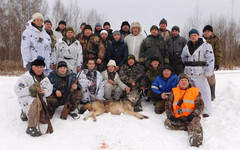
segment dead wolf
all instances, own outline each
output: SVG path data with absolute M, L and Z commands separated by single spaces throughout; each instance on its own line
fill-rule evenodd
M 90 112 L 88 113 L 84 119 L 85 120 L 86 120 L 91 116 L 96 122 L 96 116 L 105 113 L 109 113 L 109 112 L 114 115 L 120 115 L 121 113 L 129 115 L 132 115 L 140 119 L 148 119 L 148 117 L 143 115 L 139 113 L 134 112 L 134 107 L 139 99 L 140 98 L 140 94 L 136 91 L 132 91 L 127 94 L 125 99 L 120 101 L 107 100 L 105 101 L 94 101 L 92 104 L 92 108 Z

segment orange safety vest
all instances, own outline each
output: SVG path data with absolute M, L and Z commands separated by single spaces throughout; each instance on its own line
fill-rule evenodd
M 178 85 L 177 87 L 176 87 L 172 89 L 174 96 L 173 107 L 173 111 L 176 118 L 178 118 L 182 116 L 186 116 L 187 117 L 193 111 L 195 107 L 195 103 L 198 93 L 199 93 L 199 89 L 194 87 L 192 87 L 186 90 L 181 90 Z M 182 106 L 177 105 L 178 103 L 182 98 L 183 102 L 181 105 Z

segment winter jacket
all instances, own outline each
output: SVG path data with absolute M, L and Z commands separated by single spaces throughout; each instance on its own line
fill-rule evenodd
M 133 54 L 134 55 L 136 60 L 139 61 L 139 57 L 140 49 L 141 44 L 144 38 L 144 36 L 140 33 L 136 36 L 132 35 L 134 34 L 129 34 L 129 35 L 125 37 L 124 42 L 127 44 L 128 48 L 129 54 Z
M 119 86 L 124 92 L 125 90 L 127 86 L 128 85 L 126 85 L 121 81 L 119 76 L 117 72 L 116 72 L 115 76 L 113 82 L 114 80 L 114 84 L 112 85 Z M 108 85 L 108 79 L 109 81 L 108 76 L 108 71 L 106 70 L 102 72 L 102 76 L 106 86 L 107 83 Z
M 188 43 L 184 48 L 181 56 L 182 60 L 182 61 L 185 65 L 185 67 L 184 74 L 185 72 L 188 76 L 199 77 L 209 77 L 213 74 L 214 66 L 214 56 L 212 48 L 213 47 L 202 38 L 199 38 L 199 39 L 195 46 L 190 40 Z
M 220 65 L 222 58 L 222 48 L 220 39 L 213 33 L 209 38 L 207 38 L 203 37 L 206 39 L 207 43 L 211 44 L 214 54 L 215 58 L 215 65 Z
M 173 37 L 171 37 L 166 41 L 167 43 L 169 55 L 169 58 L 170 64 L 177 64 L 182 63 L 181 57 L 182 51 L 187 42 L 187 40 L 185 38 L 178 35 L 179 36 Z
M 62 33 L 59 31 L 53 30 L 53 34 L 57 37 L 56 38 L 57 41 L 62 39 L 63 37 Z
M 32 76 L 29 72 L 26 72 L 26 73 L 20 76 L 17 82 L 14 87 L 14 90 L 16 94 L 18 97 L 19 103 L 24 112 L 27 113 L 34 99 L 36 99 L 36 97 L 32 97 L 30 91 L 29 92 L 29 87 L 33 85 L 35 83 L 36 79 L 36 78 Z M 40 86 L 44 91 L 44 92 L 43 100 L 46 102 L 46 97 L 50 96 L 52 92 L 53 87 L 51 83 L 47 77 L 46 77 L 40 82 Z
M 46 65 L 44 69 L 44 72 L 47 76 L 51 71 L 50 67 L 51 61 L 51 41 L 50 37 L 47 33 L 43 27 L 41 31 L 32 25 L 33 20 L 31 20 L 27 22 L 26 28 L 22 35 L 21 46 L 21 51 L 23 62 L 24 69 L 25 68 L 33 61 L 39 56 L 43 57 L 45 59 L 44 61 Z
M 145 77 L 147 83 L 146 83 L 149 88 L 149 90 L 151 86 L 155 79 L 160 75 L 162 71 L 160 67 L 157 68 L 157 70 L 154 70 L 152 66 L 150 66 L 149 70 L 146 72 Z
M 141 45 L 139 57 L 139 62 L 141 63 L 145 63 L 145 67 L 149 68 L 150 66 L 150 58 L 154 56 L 155 56 L 159 57 L 160 61 L 160 66 L 163 66 L 164 63 L 169 63 L 169 57 L 167 45 L 166 43 L 160 35 L 156 37 L 149 35 L 148 37 L 144 39 Z
M 117 43 L 115 40 L 113 40 L 111 46 L 110 44 L 109 49 L 107 54 L 108 62 L 111 59 L 115 60 L 117 65 L 117 66 L 121 66 L 127 61 L 128 53 L 128 48 L 127 46 L 121 38 Z
M 67 44 L 65 40 L 64 42 L 63 39 L 59 41 L 58 41 L 55 46 L 53 54 L 53 63 L 56 64 L 61 61 L 65 61 L 66 62 L 68 67 L 68 71 L 71 73 L 77 73 L 77 67 L 82 67 L 83 61 L 82 47 L 78 40 L 76 40 L 70 45 Z
M 157 93 L 158 94 L 169 92 L 171 92 L 171 89 L 177 86 L 178 82 L 178 76 L 176 74 L 172 74 L 168 79 L 165 78 L 161 75 L 156 78 L 152 84 L 151 88 L 153 92 Z
M 170 30 L 162 31 L 160 28 L 159 35 L 161 35 L 161 38 L 162 36 L 165 41 L 169 39 L 171 35 L 171 34 Z

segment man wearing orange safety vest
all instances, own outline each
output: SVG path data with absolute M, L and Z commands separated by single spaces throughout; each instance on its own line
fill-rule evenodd
M 189 140 L 191 146 L 195 146 L 198 147 L 202 145 L 203 135 L 203 131 L 200 122 L 200 115 L 202 114 L 204 107 L 204 103 L 198 88 L 194 87 L 192 87 L 186 74 L 181 73 L 179 76 L 179 85 L 175 88 L 173 88 L 165 104 L 165 109 L 167 117 L 165 121 L 165 125 L 168 129 L 179 130 L 184 130 L 188 132 Z

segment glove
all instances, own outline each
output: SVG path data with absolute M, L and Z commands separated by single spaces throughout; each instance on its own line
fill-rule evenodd
M 31 87 L 30 85 L 29 90 L 31 94 L 31 96 L 36 97 L 37 96 L 37 92 L 40 90 L 41 90 L 40 84 L 41 83 L 38 82 L 34 83 Z
M 191 114 L 187 116 L 187 121 L 190 122 L 193 120 L 194 117 L 195 119 L 196 115 L 192 113 Z
M 219 70 L 219 65 L 215 65 L 214 70 L 217 70 L 215 71 Z

